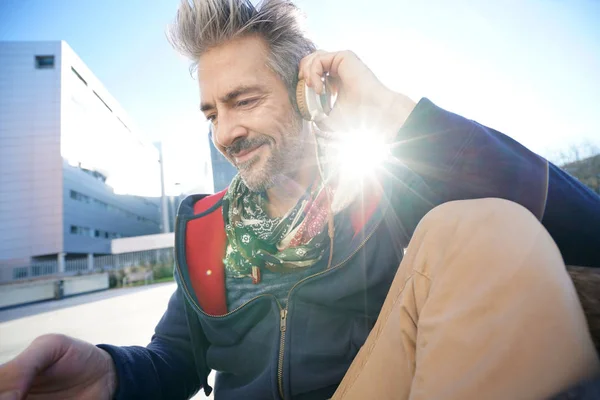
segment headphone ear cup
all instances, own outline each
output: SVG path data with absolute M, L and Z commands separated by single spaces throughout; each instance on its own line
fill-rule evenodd
M 305 88 L 306 84 L 304 79 L 300 79 L 298 83 L 296 89 L 296 99 L 298 110 L 301 114 L 302 118 L 308 121 L 313 120 L 309 111 L 306 96 L 306 92 Z

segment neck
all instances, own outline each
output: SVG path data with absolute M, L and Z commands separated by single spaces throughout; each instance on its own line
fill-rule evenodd
M 317 172 L 317 168 L 314 161 L 311 161 L 315 158 L 310 156 L 304 157 L 294 174 L 282 175 L 276 185 L 266 191 L 267 203 L 267 213 L 272 217 L 282 217 L 291 209 L 296 205 L 299 200 L 314 181 Z

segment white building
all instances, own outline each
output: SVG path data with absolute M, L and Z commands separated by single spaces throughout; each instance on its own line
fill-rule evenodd
M 124 111 L 65 41 L 46 42 L 0 42 L 0 267 L 33 260 L 58 260 L 60 265 L 66 259 L 87 257 L 91 254 L 107 254 L 111 252 L 110 241 L 114 238 L 160 233 L 160 175 L 158 150 L 138 133 Z

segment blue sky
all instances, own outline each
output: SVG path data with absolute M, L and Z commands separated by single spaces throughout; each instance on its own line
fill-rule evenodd
M 328 50 L 350 49 L 355 51 L 388 86 L 414 98 L 427 97 L 441 106 L 504 132 L 544 156 L 554 158 L 559 150 L 588 144 L 600 145 L 600 0 L 505 0 L 501 2 L 466 0 L 445 1 L 373 0 L 368 1 L 336 0 L 299 0 L 298 4 L 307 15 L 307 27 L 320 48 Z M 178 0 L 86 0 L 1 0 L 0 5 L 0 40 L 66 40 L 135 121 L 144 134 L 152 140 L 164 139 L 171 154 L 170 175 L 193 180 L 195 175 L 184 172 L 197 165 L 194 148 L 204 143 L 207 132 L 198 108 L 199 97 L 195 80 L 190 77 L 187 62 L 171 49 L 165 38 L 165 28 L 175 15 Z

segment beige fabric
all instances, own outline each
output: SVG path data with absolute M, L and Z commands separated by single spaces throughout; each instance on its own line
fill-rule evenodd
M 600 370 L 599 361 L 590 337 L 580 303 L 557 247 L 547 232 L 529 211 L 514 203 L 498 199 L 482 199 L 446 203 L 436 208 L 423 218 L 412 239 L 382 309 L 379 319 L 334 396 L 333 400 L 376 399 L 446 400 L 456 399 L 542 399 L 555 394 Z

